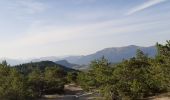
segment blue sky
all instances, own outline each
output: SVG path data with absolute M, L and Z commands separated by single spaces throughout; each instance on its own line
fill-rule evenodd
M 170 39 L 170 0 L 0 0 L 0 57 L 17 58 L 28 58 L 33 57 L 54 56 L 77 55 L 84 55 L 89 54 L 104 48 L 111 47 L 117 47 L 129 45 L 149 46 L 153 45 L 157 42 L 162 43 Z

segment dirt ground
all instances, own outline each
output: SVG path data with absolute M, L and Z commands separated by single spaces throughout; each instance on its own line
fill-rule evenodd
M 102 97 L 97 94 L 93 93 L 87 93 L 84 91 L 83 90 L 81 87 L 74 84 L 67 84 L 69 85 L 65 85 L 65 89 L 63 90 L 65 90 L 65 94 L 61 95 L 56 95 L 58 94 L 54 95 L 44 95 L 44 98 L 40 99 L 41 100 L 95 100 L 95 99 L 99 100 L 103 100 Z M 164 94 L 163 94 L 155 96 L 150 97 L 144 100 L 170 100 L 170 93 L 166 93 Z
M 54 95 L 44 95 L 42 99 L 39 100 L 93 100 L 97 98 L 98 100 L 102 100 L 101 97 L 94 93 L 87 93 L 84 91 L 83 90 L 81 87 L 74 84 L 67 84 L 69 85 L 65 85 L 65 89 L 63 90 L 65 90 L 65 94 L 63 95 L 56 95 L 58 94 Z
M 165 93 L 160 95 L 154 96 L 149 98 L 149 100 L 170 100 L 170 93 Z

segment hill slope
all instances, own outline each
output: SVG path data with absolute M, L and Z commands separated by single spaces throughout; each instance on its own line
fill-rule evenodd
M 50 67 L 56 67 L 61 69 L 67 72 L 72 71 L 76 71 L 76 70 L 69 68 L 66 67 L 55 63 L 51 61 L 43 61 L 39 62 L 35 62 L 27 63 L 15 66 L 13 66 L 21 72 L 23 73 L 27 73 L 26 74 L 30 72 L 34 69 L 37 68 L 41 70 L 42 71 L 46 70 L 45 69 L 45 68 Z
M 75 66 L 79 66 L 78 65 L 70 63 L 66 60 L 61 60 L 57 61 L 54 63 L 59 64 L 65 66 L 69 68 L 71 68 Z

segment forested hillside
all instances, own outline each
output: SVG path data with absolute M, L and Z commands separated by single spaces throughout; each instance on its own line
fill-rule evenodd
M 30 73 L 32 70 L 37 69 L 43 71 L 48 67 L 54 67 L 62 70 L 66 72 L 72 71 L 76 71 L 75 70 L 64 66 L 53 62 L 51 61 L 41 61 L 39 62 L 32 62 L 24 64 L 19 64 L 21 65 L 14 66 L 17 70 L 25 74 L 28 73 Z
M 76 73 L 77 71 L 70 68 L 65 67 L 54 63 L 54 62 L 49 61 L 45 61 L 33 63 L 29 63 L 11 67 L 11 66 L 8 65 L 6 61 L 3 61 L 1 65 L 0 63 L 0 99 L 3 100 L 31 100 L 40 98 L 42 95 L 49 94 L 63 94 L 64 92 L 64 85 L 70 82 L 72 77 L 71 78 L 72 73 Z M 66 77 L 69 76 L 69 78 Z

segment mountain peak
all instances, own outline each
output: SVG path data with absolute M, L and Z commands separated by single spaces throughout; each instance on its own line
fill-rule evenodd
M 156 55 L 157 51 L 155 46 L 144 47 L 140 46 L 132 45 L 128 45 L 130 46 L 118 47 L 106 48 L 102 50 L 98 51 L 95 53 L 88 55 L 82 57 L 74 62 L 71 63 L 80 64 L 88 64 L 93 60 L 101 58 L 103 56 L 111 62 L 113 63 L 117 63 L 122 61 L 122 59 L 128 59 L 134 57 L 136 54 L 136 50 L 139 49 L 143 51 L 143 52 L 147 54 L 151 57 L 154 57 Z

